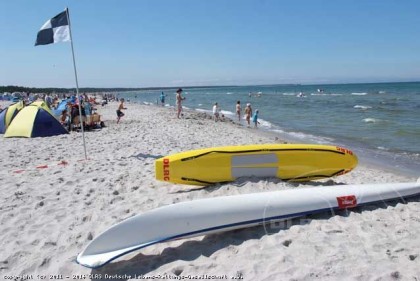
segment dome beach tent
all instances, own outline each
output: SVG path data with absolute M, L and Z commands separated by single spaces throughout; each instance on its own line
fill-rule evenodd
M 47 111 L 48 113 L 53 114 L 53 112 L 51 110 L 44 101 L 38 101 L 40 100 L 36 101 L 35 101 L 30 104 L 30 105 L 34 105 L 39 107 Z
M 24 137 L 28 138 L 53 136 L 63 134 L 68 134 L 68 131 L 62 126 L 58 120 L 47 111 L 42 108 L 35 105 L 29 105 L 22 109 L 14 119 L 7 129 L 4 136 L 5 138 L 16 137 Z
M 10 105 L 0 112 L 0 134 L 4 134 L 6 131 L 11 122 L 18 113 L 24 106 L 23 100 L 19 102 L 11 105 Z

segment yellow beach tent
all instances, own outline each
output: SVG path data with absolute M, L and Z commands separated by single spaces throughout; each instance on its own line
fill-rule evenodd
M 53 136 L 63 134 L 67 134 L 68 132 L 60 123 L 57 119 L 46 110 L 36 105 L 31 104 L 31 105 L 24 107 L 13 120 L 6 131 L 4 136 L 5 138 L 16 137 L 24 137 L 28 138 L 37 137 L 42 137 Z
M 2 111 L 0 113 L 0 134 L 4 134 L 11 122 L 18 113 L 24 106 L 23 100 L 13 104 L 9 106 Z
M 51 110 L 44 101 L 40 100 L 42 101 L 35 101 L 30 104 L 30 105 L 34 105 L 39 107 L 45 110 L 51 114 L 53 115 L 53 112 Z

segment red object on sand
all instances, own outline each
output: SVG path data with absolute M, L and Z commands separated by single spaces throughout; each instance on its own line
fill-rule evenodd
M 68 165 L 68 162 L 64 160 L 63 160 L 59 163 L 57 164 L 60 165 L 64 166 Z

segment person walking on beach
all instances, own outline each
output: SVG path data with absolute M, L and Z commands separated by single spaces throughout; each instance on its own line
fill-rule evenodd
M 254 124 L 255 128 L 257 128 L 257 124 L 259 124 L 258 120 L 258 116 L 259 110 L 257 109 L 254 114 L 252 118 L 252 120 Z
M 118 124 L 121 118 L 125 115 L 122 111 L 122 110 L 126 110 L 127 108 L 124 107 L 124 98 L 121 98 L 120 101 L 120 103 L 116 112 L 117 114 L 117 124 Z
M 239 99 L 236 104 L 236 115 L 238 116 L 238 120 L 239 122 L 241 121 L 240 117 L 241 119 L 241 107 Z
M 247 103 L 246 107 L 244 111 L 244 112 L 248 126 L 249 128 L 250 126 L 250 120 L 252 115 L 252 111 L 251 104 L 249 103 Z
M 213 112 L 214 120 L 215 122 L 219 121 L 219 112 L 220 110 L 218 106 L 218 103 L 216 102 L 213 107 Z
M 186 99 L 185 98 L 184 96 L 183 98 L 181 94 L 183 90 L 180 88 L 175 92 L 177 93 L 176 96 L 177 113 L 177 118 L 179 119 L 181 114 L 182 108 L 182 101 Z

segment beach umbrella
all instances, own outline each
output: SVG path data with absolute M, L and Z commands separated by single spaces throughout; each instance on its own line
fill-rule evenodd
M 4 134 L 6 131 L 11 122 L 22 108 L 24 107 L 24 105 L 23 101 L 21 101 L 7 107 L 3 110 L 0 113 L 0 134 Z
M 16 137 L 24 137 L 28 138 L 53 136 L 63 134 L 68 134 L 68 132 L 61 124 L 57 119 L 46 110 L 41 107 L 34 105 L 30 105 L 23 108 L 17 115 L 7 129 L 4 135 L 5 138 Z
M 52 110 L 53 114 L 53 115 L 57 116 L 61 115 L 63 110 L 67 109 L 67 103 L 70 102 L 70 99 L 65 99 L 67 100 L 63 100 L 58 104 L 57 108 Z

